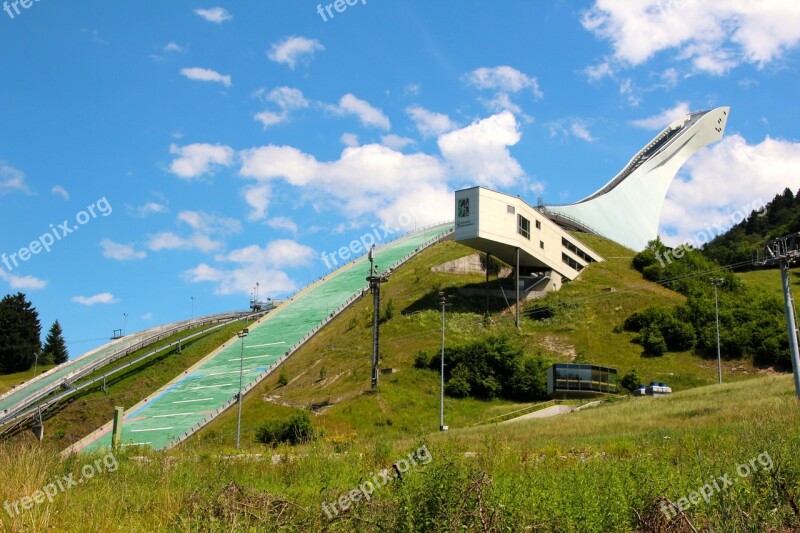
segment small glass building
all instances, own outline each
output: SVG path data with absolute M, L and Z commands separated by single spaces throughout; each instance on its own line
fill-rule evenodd
M 598 396 L 605 394 L 616 394 L 618 390 L 618 384 L 617 369 L 587 364 L 556 363 L 547 370 L 547 379 L 548 395 L 554 399 L 582 398 Z

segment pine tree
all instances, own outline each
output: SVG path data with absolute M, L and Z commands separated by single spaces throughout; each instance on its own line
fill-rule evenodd
M 59 365 L 68 361 L 69 356 L 63 336 L 63 331 L 57 319 L 51 327 L 46 338 L 45 345 L 42 354 L 42 362 Z
M 13 373 L 30 369 L 34 362 L 35 355 L 41 348 L 41 326 L 38 313 L 22 292 L 15 295 L 7 295 L 0 302 L 0 373 Z

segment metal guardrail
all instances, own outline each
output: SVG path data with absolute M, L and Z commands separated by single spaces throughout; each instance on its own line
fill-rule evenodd
M 0 419 L 0 427 L 15 422 L 19 425 L 25 423 L 29 417 L 58 403 L 64 399 L 122 370 L 135 365 L 161 352 L 239 320 L 248 319 L 262 315 L 269 311 L 254 313 L 232 313 L 222 316 L 214 315 L 216 318 L 187 323 L 150 337 L 127 347 L 120 351 L 111 353 L 108 358 L 104 358 L 96 363 L 60 380 L 47 389 L 43 390 L 35 399 L 18 404 L 9 410 L 7 414 Z M 163 346 L 94 379 L 76 386 L 77 381 L 139 350 L 182 331 L 214 323 L 218 325 L 195 333 Z M 68 390 L 51 398 L 46 398 L 61 388 L 67 388 Z M 13 427 L 0 431 L 0 435 L 13 431 Z
M 365 286 L 347 299 L 346 301 L 319 323 L 300 340 L 264 371 L 242 388 L 243 397 L 281 366 L 287 360 L 326 325 L 352 305 L 356 301 L 369 291 L 369 287 Z M 236 404 L 238 392 L 204 419 L 193 426 L 179 437 L 175 438 L 165 449 L 170 449 L 182 443 L 211 422 L 226 410 Z M 427 248 L 447 238 L 454 232 L 454 227 L 430 239 L 417 247 L 414 251 L 407 254 L 402 258 L 394 263 L 386 270 L 394 270 Z M 424 228 L 417 231 L 423 231 L 428 228 Z M 443 224 L 438 224 L 431 227 L 439 226 Z

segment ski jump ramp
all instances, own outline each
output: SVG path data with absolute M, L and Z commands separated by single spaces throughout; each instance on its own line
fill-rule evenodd
M 156 392 L 125 412 L 123 419 L 122 446 L 148 446 L 156 450 L 168 449 L 182 442 L 236 403 L 239 389 L 240 368 L 242 364 L 243 391 L 246 395 L 324 326 L 369 290 L 366 278 L 370 272 L 367 257 L 362 256 L 300 292 L 276 309 L 249 326 L 249 335 L 242 341 L 235 337 Z M 375 249 L 375 261 L 384 271 L 394 269 L 427 247 L 452 234 L 454 224 L 450 222 L 422 229 Z M 109 422 L 65 451 L 70 453 L 101 450 L 112 446 L 112 423 Z

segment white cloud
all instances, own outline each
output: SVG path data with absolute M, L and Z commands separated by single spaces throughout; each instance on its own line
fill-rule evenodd
M 212 7 L 214 8 L 202 9 L 196 9 L 194 13 L 210 22 L 220 24 L 226 21 L 232 20 L 233 16 L 225 9 L 221 7 Z
M 51 194 L 56 195 L 61 197 L 65 200 L 69 200 L 70 196 L 66 189 L 59 185 L 55 185 L 51 190 Z
M 214 166 L 231 166 L 235 153 L 233 149 L 227 146 L 198 143 L 179 147 L 173 143 L 170 147 L 170 153 L 179 156 L 170 164 L 170 170 L 181 178 L 188 179 L 196 178 L 212 171 Z
M 316 39 L 312 39 L 296 36 L 292 36 L 280 42 L 272 44 L 271 49 L 267 54 L 269 59 L 275 62 L 288 65 L 292 69 L 294 69 L 298 61 L 305 59 L 306 61 L 313 56 L 316 51 L 322 51 L 326 48 Z
M 388 134 L 381 137 L 381 143 L 386 146 L 395 150 L 401 150 L 410 145 L 414 144 L 415 142 L 413 139 L 392 134 Z
M 268 110 L 256 114 L 254 118 L 262 123 L 265 129 L 275 125 L 287 122 L 291 119 L 291 111 L 309 107 L 309 103 L 300 90 L 283 86 L 274 89 L 264 98 L 265 89 L 260 89 L 254 94 L 261 99 L 265 99 L 277 105 L 280 110 L 276 112 Z
M 537 100 L 543 98 L 544 95 L 539 86 L 537 78 L 531 77 L 512 67 L 508 66 L 499 66 L 490 68 L 484 67 L 476 69 L 467 75 L 467 80 L 473 85 L 481 89 L 486 89 L 508 94 L 509 93 L 517 93 L 528 88 Z
M 245 150 L 239 154 L 243 164 L 239 174 L 264 180 L 281 177 L 291 184 L 299 186 L 306 185 L 317 172 L 319 165 L 314 156 L 305 154 L 294 147 L 269 145 L 257 148 Z
M 340 141 L 346 146 L 351 147 L 356 147 L 360 145 L 359 138 L 357 134 L 351 133 L 345 133 L 340 137 Z
M 80 304 L 86 306 L 92 306 L 96 304 L 112 304 L 120 302 L 111 293 L 105 292 L 88 297 L 82 296 L 76 296 L 72 298 L 72 301 Z
M 0 160 L 0 195 L 15 192 L 21 192 L 27 194 L 32 194 L 32 192 L 27 185 L 25 174 L 17 169 L 8 165 L 4 162 Z
M 148 202 L 140 206 L 126 206 L 128 210 L 132 215 L 140 218 L 144 218 L 153 214 L 167 213 L 168 209 L 167 205 L 156 202 Z
M 267 221 L 267 224 L 271 227 L 275 229 L 281 229 L 286 230 L 294 234 L 296 234 L 298 230 L 298 226 L 294 221 L 287 217 L 275 217 Z
M 41 290 L 45 288 L 48 282 L 32 276 L 18 276 L 8 273 L 0 267 L 0 279 L 5 280 L 13 290 Z
M 573 119 L 570 125 L 570 132 L 576 137 L 580 139 L 588 142 L 592 142 L 596 140 L 591 134 L 586 123 L 580 119 Z
M 221 83 L 226 87 L 230 87 L 232 83 L 231 75 L 223 75 L 214 70 L 197 67 L 193 67 L 191 68 L 183 68 L 179 73 L 190 80 L 199 81 Z
M 351 115 L 356 116 L 365 127 L 375 127 L 387 130 L 391 129 L 391 125 L 387 116 L 379 109 L 372 106 L 366 101 L 359 99 L 352 94 L 346 94 L 340 100 L 338 107 L 332 107 L 331 109 L 338 114 Z
M 287 239 L 279 239 L 269 243 L 263 248 L 257 245 L 253 245 L 232 251 L 225 256 L 217 259 L 221 261 L 241 264 L 264 265 L 280 268 L 291 267 L 298 267 L 307 265 L 317 255 L 312 248 Z
M 615 60 L 625 65 L 639 66 L 660 52 L 674 50 L 676 59 L 689 61 L 695 70 L 720 75 L 744 62 L 757 64 L 760 68 L 777 59 L 800 42 L 800 3 L 780 0 L 749 2 L 738 0 L 645 0 L 634 2 L 627 0 L 597 0 L 592 8 L 585 12 L 582 19 L 584 28 L 611 43 Z
M 209 214 L 202 211 L 192 211 L 186 210 L 179 213 L 177 218 L 181 222 L 186 224 L 196 231 L 206 235 L 213 234 L 235 234 L 241 232 L 242 226 L 238 220 L 214 214 Z
M 748 216 L 753 208 L 758 209 L 787 187 L 796 192 L 800 187 L 800 174 L 796 173 L 800 165 L 800 143 L 766 137 L 760 144 L 750 145 L 740 134 L 728 135 L 720 142 L 695 154 L 685 165 L 685 169 L 673 183 L 669 191 L 661 219 L 661 229 L 667 237 L 665 241 L 675 246 L 702 231 L 718 233 L 717 228 L 731 226 L 740 219 L 731 219 L 738 213 Z
M 186 52 L 184 48 L 178 44 L 174 42 L 169 42 L 168 44 L 164 46 L 163 51 L 165 53 L 181 53 Z
M 597 81 L 602 79 L 606 77 L 613 77 L 614 71 L 609 61 L 603 61 L 596 65 L 587 67 L 584 71 L 588 78 L 592 81 Z
M 474 181 L 476 185 L 483 185 L 488 187 L 512 185 L 516 180 L 524 175 L 523 169 L 511 155 L 507 147 L 517 144 L 521 137 L 514 114 L 506 111 L 476 122 L 464 128 L 441 136 L 438 141 L 441 152 L 451 165 L 456 175 Z
M 662 130 L 676 120 L 685 116 L 690 113 L 690 107 L 688 102 L 678 102 L 674 107 L 662 110 L 661 112 L 653 116 L 632 121 L 632 124 L 640 128 L 651 130 Z
M 153 313 L 151 312 L 143 315 L 141 315 L 140 319 L 144 321 L 148 321 L 152 319 L 153 317 Z
M 452 131 L 459 126 L 455 123 L 446 115 L 430 111 L 420 106 L 416 105 L 406 109 L 407 113 L 414 122 L 419 132 L 425 137 L 435 137 Z
M 258 282 L 260 285 L 260 293 L 272 297 L 290 294 L 298 288 L 295 282 L 291 280 L 285 272 L 277 270 L 265 268 L 263 266 L 251 264 L 228 270 L 218 269 L 203 263 L 192 269 L 183 272 L 183 278 L 190 283 L 199 283 L 208 282 L 217 284 L 214 293 L 220 295 L 240 294 L 249 295 Z
M 101 248 L 104 249 L 102 253 L 104 257 L 115 260 L 120 261 L 140 260 L 145 258 L 147 254 L 143 251 L 136 250 L 134 244 L 124 244 L 116 243 L 108 239 L 103 239 L 100 243 Z
M 256 221 L 264 219 L 267 215 L 271 196 L 271 188 L 267 185 L 262 184 L 246 188 L 243 193 L 246 203 L 251 207 L 251 211 L 247 218 L 251 221 Z
M 192 235 L 188 237 L 182 237 L 172 232 L 163 232 L 150 236 L 148 242 L 148 247 L 151 251 L 174 250 L 197 250 L 206 253 L 217 251 L 223 247 L 223 243 L 219 241 L 214 240 L 208 236 L 198 233 Z

